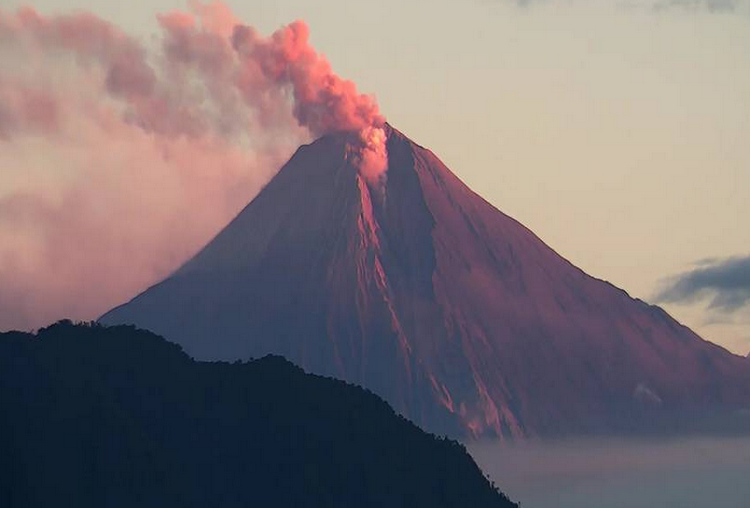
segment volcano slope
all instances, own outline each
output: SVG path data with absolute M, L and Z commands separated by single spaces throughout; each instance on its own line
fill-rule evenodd
M 132 323 L 176 341 L 198 359 L 246 359 L 271 353 L 281 355 L 308 370 L 365 386 L 384 398 L 401 413 L 431 431 L 457 436 L 523 437 L 581 434 L 748 430 L 750 422 L 741 416 L 750 405 L 750 369 L 742 358 L 704 340 L 656 307 L 634 298 L 608 283 L 589 276 L 553 251 L 524 226 L 496 209 L 461 182 L 435 155 L 387 125 L 388 170 L 385 181 L 370 183 L 357 173 L 347 133 L 330 135 L 300 148 L 258 196 L 198 254 L 168 278 L 100 318 L 103 323 Z

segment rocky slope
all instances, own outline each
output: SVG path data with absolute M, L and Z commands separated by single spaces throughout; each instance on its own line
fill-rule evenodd
M 282 355 L 313 372 L 333 376 L 373 389 L 404 415 L 431 430 L 457 435 L 516 437 L 520 436 L 692 430 L 696 423 L 736 428 L 739 411 L 750 406 L 750 370 L 743 359 L 705 341 L 658 308 L 632 298 L 609 283 L 592 278 L 553 251 L 524 226 L 505 215 L 469 189 L 431 153 L 388 126 L 389 167 L 385 185 L 368 184 L 352 165 L 347 134 L 330 135 L 300 149 L 260 194 L 211 243 L 172 276 L 102 317 L 103 323 L 133 323 L 181 343 L 189 354 L 202 359 L 255 358 L 270 353 Z

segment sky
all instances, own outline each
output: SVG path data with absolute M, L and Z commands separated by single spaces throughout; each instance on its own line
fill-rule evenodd
M 299 18 L 309 24 L 311 44 L 327 57 L 336 73 L 355 82 L 360 91 L 375 94 L 384 118 L 412 139 L 433 151 L 467 184 L 501 210 L 522 222 L 562 255 L 595 277 L 606 279 L 637 297 L 660 305 L 704 337 L 742 355 L 750 351 L 750 115 L 750 4 L 747 0 L 518 0 L 345 1 L 255 0 L 251 2 L 227 1 L 236 16 L 266 35 Z M 148 180 L 148 189 L 177 188 L 163 204 L 173 212 L 160 218 L 164 227 L 137 239 L 149 254 L 161 257 L 160 265 L 143 270 L 144 262 L 125 272 L 132 283 L 104 301 L 93 288 L 78 288 L 93 297 L 80 306 L 64 305 L 59 311 L 77 319 L 92 319 L 92 308 L 112 306 L 168 273 L 236 212 L 306 136 L 286 129 L 283 142 L 251 139 L 256 144 L 250 160 L 234 146 L 195 152 L 187 160 L 165 163 L 162 172 L 125 172 L 121 180 L 101 182 L 101 202 L 66 194 L 71 221 L 83 214 L 102 215 L 102 223 L 89 224 L 73 247 L 80 247 L 88 237 L 106 230 L 106 212 L 120 189 L 133 179 Z M 24 143 L 0 141 L 0 201 L 33 183 L 54 195 L 56 186 L 75 178 L 60 161 L 81 156 L 80 150 L 51 148 L 44 142 L 26 137 Z M 148 2 L 35 0 L 32 6 L 44 15 L 84 9 L 110 21 L 148 46 L 160 31 L 155 14 L 187 7 L 184 1 L 154 0 Z M 122 143 L 97 159 L 99 165 L 139 166 L 152 159 L 152 147 Z M 109 243 L 119 252 L 93 268 L 103 274 L 138 256 L 136 246 Z M 56 302 L 85 267 L 62 273 L 53 262 L 45 279 L 59 277 Z M 143 192 L 116 204 L 117 213 L 131 217 L 134 205 L 156 199 Z M 163 251 L 160 240 L 169 235 L 184 237 L 187 229 L 200 232 L 179 244 L 177 251 Z M 0 54 L 0 77 L 22 65 L 8 52 Z M 170 167 L 190 165 L 191 183 L 174 181 Z M 9 259 L 23 268 L 29 260 L 17 260 L 0 246 L 0 270 L 9 273 Z M 8 13 L 27 2 L 0 0 L 0 8 Z M 178 222 L 186 201 L 194 206 L 188 222 Z M 222 167 L 223 174 L 206 173 L 201 164 Z M 76 248 L 53 256 L 84 256 Z M 10 225 L 0 222 L 0 232 L 11 238 Z M 25 226 L 33 230 L 38 209 Z M 37 241 L 15 232 L 25 242 Z

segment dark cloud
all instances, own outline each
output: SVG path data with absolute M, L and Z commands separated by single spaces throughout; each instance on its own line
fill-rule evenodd
M 750 255 L 745 257 L 737 257 L 721 260 L 703 260 L 693 269 L 669 280 L 658 294 L 656 300 L 663 303 L 685 303 L 699 300 L 707 297 L 711 299 L 709 308 L 726 312 L 733 312 L 745 306 L 750 304 Z

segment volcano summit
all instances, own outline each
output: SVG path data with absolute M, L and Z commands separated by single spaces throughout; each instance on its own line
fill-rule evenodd
M 467 187 L 432 154 L 386 124 L 388 163 L 387 177 L 376 185 L 361 175 L 351 154 L 349 134 L 331 134 L 300 148 L 261 193 L 199 253 L 167 279 L 100 318 L 107 324 L 132 323 L 179 343 L 195 358 L 228 360 L 278 354 L 312 372 L 360 384 L 385 398 L 396 410 L 431 431 L 455 435 L 512 437 L 689 430 L 700 422 L 737 418 L 750 404 L 750 369 L 742 358 L 704 340 L 656 307 L 632 298 L 607 282 L 592 278 L 553 251 L 525 227 L 499 211 Z

